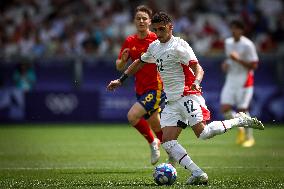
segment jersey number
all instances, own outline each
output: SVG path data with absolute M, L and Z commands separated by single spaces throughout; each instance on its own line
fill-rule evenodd
M 184 102 L 184 106 L 185 106 L 188 113 L 189 113 L 193 112 L 198 109 L 194 109 L 193 106 L 193 101 L 191 100 L 187 100 L 189 101 Z
M 155 60 L 157 61 L 159 65 L 158 64 L 158 68 L 157 66 L 159 72 L 164 71 L 163 64 L 163 59 L 159 59 Z
M 150 102 L 153 98 L 154 97 L 153 94 L 149 94 L 145 97 L 145 101 L 142 101 L 145 106 L 146 102 Z

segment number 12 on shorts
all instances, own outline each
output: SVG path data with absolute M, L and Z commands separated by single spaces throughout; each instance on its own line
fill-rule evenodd
M 184 106 L 185 106 L 188 113 L 194 112 L 194 111 L 198 109 L 194 109 L 193 104 L 193 100 L 188 100 L 184 102 Z

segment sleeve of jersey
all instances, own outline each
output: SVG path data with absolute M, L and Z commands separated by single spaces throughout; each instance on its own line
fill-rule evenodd
M 230 61 L 228 49 L 228 39 L 225 39 L 224 44 L 225 42 L 224 48 L 225 58 L 224 63 L 229 64 L 230 64 Z
M 228 43 L 229 43 L 227 38 L 226 40 L 225 38 L 225 42 L 224 49 L 226 57 L 229 57 L 228 46 L 229 46 Z
M 140 61 L 144 63 L 155 63 L 155 61 L 154 57 L 151 52 L 150 48 L 149 47 L 145 53 L 142 53 L 144 54 L 140 57 Z
M 180 46 L 177 47 L 177 55 L 179 62 L 183 64 L 189 66 L 187 65 L 196 64 L 198 61 L 192 49 L 188 44 L 187 42 L 183 41 Z
M 253 63 L 258 63 L 259 59 L 257 54 L 255 46 L 253 44 L 249 46 L 248 47 L 248 52 L 247 50 L 248 56 L 248 60 Z

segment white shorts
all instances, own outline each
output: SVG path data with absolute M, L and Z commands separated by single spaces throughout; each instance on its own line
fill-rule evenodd
M 210 118 L 210 112 L 207 108 L 204 98 L 200 95 L 188 95 L 190 96 L 185 96 L 175 101 L 173 101 L 167 102 L 161 114 L 161 128 L 168 126 L 180 126 L 180 122 L 185 124 L 191 126 L 195 125 L 200 122 L 209 120 Z
M 228 104 L 234 106 L 239 109 L 245 109 L 249 108 L 249 105 L 253 96 L 253 92 L 254 88 L 253 87 L 249 87 L 243 88 L 245 87 L 233 88 L 233 87 L 229 85 L 225 85 L 222 90 L 221 95 L 221 104 Z

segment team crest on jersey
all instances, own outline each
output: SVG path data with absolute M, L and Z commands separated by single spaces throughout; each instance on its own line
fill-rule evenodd
M 136 49 L 135 45 L 134 48 L 133 46 L 131 50 L 135 51 Z

